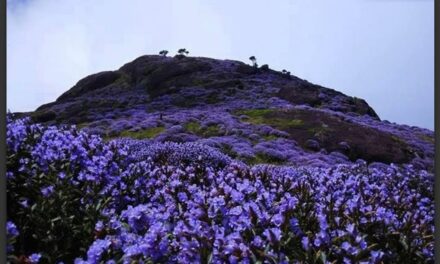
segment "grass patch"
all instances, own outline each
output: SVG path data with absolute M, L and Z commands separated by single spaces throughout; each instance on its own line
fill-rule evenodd
M 257 153 L 254 158 L 245 160 L 245 161 L 248 165 L 267 164 L 277 165 L 281 165 L 285 164 L 285 161 L 280 160 L 270 156 L 261 153 Z
M 391 139 L 397 143 L 404 145 L 406 145 L 406 142 L 400 138 L 394 135 L 393 136 L 392 134 Z
M 202 86 L 207 83 L 205 80 L 197 79 L 193 79 L 195 80 L 192 80 L 193 85 L 196 86 Z
M 237 158 L 237 153 L 233 150 L 232 146 L 231 146 L 227 144 L 222 144 L 221 151 L 225 154 L 232 158 Z
M 265 141 L 269 141 L 278 139 L 280 137 L 273 135 L 264 135 L 263 138 Z
M 221 135 L 220 130 L 218 125 L 210 125 L 212 126 L 208 126 L 205 130 L 204 128 L 203 135 L 207 137 L 217 136 Z
M 189 122 L 184 125 L 185 130 L 194 134 L 198 134 L 200 132 L 201 128 L 200 124 L 197 122 Z
M 179 107 L 186 108 L 192 107 L 198 104 L 193 100 L 193 99 L 185 97 L 179 97 L 172 100 L 172 104 Z
M 250 109 L 246 110 L 242 110 L 236 111 L 236 114 L 239 115 L 245 115 L 249 116 L 249 118 L 254 120 L 256 122 L 263 120 L 264 115 L 270 114 L 274 112 L 274 110 L 268 109 Z
M 435 144 L 435 139 L 432 137 L 422 134 L 417 134 L 418 137 L 422 140 L 429 143 Z
M 333 130 L 331 129 L 327 126 L 323 124 L 323 125 L 310 128 L 307 131 L 312 135 L 318 139 L 319 141 L 323 142 Z
M 220 102 L 219 96 L 217 92 L 212 92 L 214 93 L 211 93 L 207 96 L 205 101 L 207 102 L 205 103 L 211 104 L 215 104 L 219 102 Z
M 86 122 L 83 122 L 78 124 L 77 123 L 76 127 L 78 130 L 82 129 L 90 124 Z
M 217 125 L 211 125 L 207 127 L 203 127 L 197 122 L 189 122 L 184 125 L 184 127 L 186 131 L 199 136 L 202 137 L 208 137 L 219 136 L 221 135 L 219 126 Z
M 278 128 L 285 129 L 302 126 L 303 125 L 303 121 L 299 119 L 290 119 L 284 118 L 279 115 L 277 115 L 278 111 L 270 109 L 250 109 L 248 110 L 241 110 L 236 112 L 237 115 L 245 115 L 249 117 L 248 122 L 253 124 L 260 125 L 264 124 L 272 126 Z
M 125 74 L 123 74 L 113 83 L 116 85 L 120 85 L 120 86 L 124 85 L 124 86 L 128 84 L 129 83 L 131 79 L 129 75 Z
M 148 139 L 156 137 L 156 136 L 166 130 L 165 129 L 164 127 L 153 127 L 155 128 L 150 128 L 142 130 L 136 131 L 127 131 L 129 130 L 124 131 L 119 134 L 120 137 L 128 137 L 136 139 L 144 139 L 148 138 Z

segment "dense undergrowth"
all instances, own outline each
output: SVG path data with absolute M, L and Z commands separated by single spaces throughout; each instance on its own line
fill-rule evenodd
M 198 143 L 152 143 L 148 141 L 121 139 L 105 142 L 99 137 L 77 130 L 73 127 L 46 127 L 31 123 L 26 119 L 13 120 L 8 116 L 7 141 L 8 254 L 10 259 L 28 263 L 267 263 L 433 263 L 434 228 L 433 175 L 409 166 L 385 166 L 373 168 L 360 161 L 356 164 L 335 166 L 327 168 L 259 165 L 252 167 L 234 160 L 215 149 Z

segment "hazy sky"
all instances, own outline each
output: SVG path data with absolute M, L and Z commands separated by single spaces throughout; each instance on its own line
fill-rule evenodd
M 144 54 L 154 54 L 163 49 L 168 49 L 173 55 L 178 48 L 187 48 L 191 55 L 247 61 L 252 54 L 257 57 L 259 64 L 267 64 L 275 70 L 289 69 L 294 75 L 320 85 L 338 90 L 351 96 L 363 98 L 374 108 L 381 118 L 394 122 L 434 129 L 434 0 L 280 0 L 274 1 L 252 0 L 162 0 L 158 1 L 146 0 L 8 0 L 7 25 L 7 76 L 8 108 L 12 111 L 30 111 L 42 104 L 51 102 L 85 76 L 104 70 L 114 70 L 126 63 Z

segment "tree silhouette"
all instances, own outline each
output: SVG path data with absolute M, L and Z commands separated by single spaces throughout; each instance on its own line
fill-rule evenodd
M 182 48 L 178 50 L 178 54 L 184 56 L 185 54 L 188 55 L 189 54 L 189 50 L 188 52 L 185 48 Z
M 253 64 L 254 67 L 258 67 L 257 60 L 255 57 L 256 56 L 253 56 L 249 57 L 249 60 L 251 60 Z
M 159 54 L 165 57 L 167 57 L 165 56 L 169 53 L 168 52 L 167 50 L 163 50 L 159 52 Z

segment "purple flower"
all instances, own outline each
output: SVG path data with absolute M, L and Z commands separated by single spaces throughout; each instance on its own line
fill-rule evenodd
M 348 224 L 346 228 L 347 232 L 350 234 L 354 234 L 355 229 L 355 225 L 353 224 Z
M 233 208 L 229 211 L 229 215 L 238 216 L 242 214 L 243 210 L 241 206 L 237 206 Z
M 295 235 L 300 236 L 304 233 L 303 232 L 300 227 L 299 222 L 297 218 L 291 218 L 289 221 L 291 229 L 292 229 Z
M 180 202 L 185 202 L 189 199 L 188 198 L 187 194 L 183 192 L 179 192 L 178 195 L 177 195 Z
M 58 176 L 60 179 L 64 179 L 66 177 L 66 173 L 64 172 L 60 172 L 58 175 Z
M 346 242 L 344 242 L 341 244 L 341 248 L 345 250 L 346 251 L 348 251 L 351 247 L 350 243 Z
M 308 251 L 310 247 L 310 245 L 309 238 L 306 236 L 305 236 L 301 239 L 301 243 L 304 250 Z
M 28 208 L 29 207 L 29 203 L 28 199 L 23 199 L 25 200 L 20 201 L 20 203 L 24 208 Z
M 102 231 L 104 229 L 104 225 L 102 221 L 98 221 L 95 225 L 95 230 L 98 231 Z
M 93 263 L 95 263 L 99 262 L 104 251 L 108 249 L 111 244 L 111 242 L 107 240 L 97 239 L 99 240 L 94 241 L 92 245 L 90 247 L 87 253 L 87 260 Z
M 322 214 L 318 215 L 318 219 L 320 228 L 322 231 L 326 231 L 327 230 L 329 226 L 328 225 L 327 220 L 325 215 L 320 215 Z
M 145 250 L 146 246 L 141 245 L 137 244 L 133 245 L 132 245 L 125 248 L 124 251 L 126 257 L 133 257 L 139 255 L 141 255 Z
M 8 121 L 8 164 L 18 164 L 8 169 L 12 177 L 8 177 L 11 188 L 37 188 L 45 197 L 62 190 L 57 187 L 48 185 L 47 180 L 56 177 L 63 182 L 63 192 L 76 206 L 67 210 L 82 218 L 89 209 L 103 220 L 96 223 L 95 231 L 102 231 L 89 247 L 86 260 L 76 259 L 76 263 L 112 263 L 110 259 L 128 262 L 136 260 L 166 263 L 199 263 L 209 258 L 212 263 L 248 263 L 261 260 L 251 254 L 254 248 L 264 253 L 268 258 L 280 263 L 291 261 L 298 255 L 322 252 L 329 262 L 349 262 L 362 250 L 368 250 L 367 241 L 383 240 L 370 253 L 370 263 L 383 262 L 384 254 L 397 261 L 405 261 L 396 249 L 394 241 L 387 241 L 393 232 L 412 232 L 411 252 L 427 263 L 433 260 L 434 207 L 433 198 L 433 173 L 417 170 L 407 164 L 374 166 L 361 163 L 354 164 L 340 155 L 327 155 L 323 152 L 304 152 L 299 145 L 271 127 L 256 128 L 233 117 L 232 112 L 224 113 L 221 105 L 207 112 L 194 109 L 186 109 L 174 114 L 168 112 L 165 119 L 157 123 L 153 117 L 158 115 L 132 110 L 130 121 L 125 120 L 121 126 L 135 126 L 136 121 L 147 127 L 163 126 L 166 130 L 157 138 L 149 140 L 118 139 L 107 143 L 97 137 L 66 128 L 32 125 L 22 121 Z M 197 136 L 173 137 L 167 128 L 174 125 L 173 132 L 186 133 L 183 122 L 194 122 L 205 127 L 207 123 L 214 122 L 222 132 L 221 136 L 201 139 Z M 237 157 L 255 158 L 257 152 L 274 161 L 302 165 L 293 167 L 266 165 L 249 166 L 224 155 L 217 149 L 226 149 Z M 46 199 L 26 199 L 26 192 L 20 192 L 17 199 L 18 206 L 10 219 L 26 216 L 31 211 L 25 208 L 37 203 L 33 209 L 39 211 Z M 11 247 L 18 232 L 14 224 L 7 222 L 7 230 Z M 199 143 L 184 143 L 160 142 L 168 138 L 193 139 Z M 409 134 L 404 139 L 412 148 L 418 139 Z M 343 116 L 354 123 L 366 122 L 363 117 Z M 255 106 L 231 102 L 238 110 Z M 248 136 L 257 133 L 257 142 L 253 148 Z M 20 233 L 28 232 L 30 226 L 21 222 Z M 79 231 L 84 227 L 80 220 L 72 227 Z M 266 134 L 284 138 L 262 140 Z M 46 209 L 52 216 L 58 213 L 55 207 Z M 301 242 L 300 247 L 292 251 L 291 244 Z M 173 100 L 174 94 L 168 95 L 159 100 Z M 41 253 L 48 256 L 52 250 L 48 247 L 47 252 Z M 94 235 L 81 233 L 80 238 Z M 213 147 L 206 147 L 202 142 L 209 143 Z M 67 176 L 66 162 L 70 162 Z M 300 227 L 299 221 L 307 221 Z
M 42 255 L 38 253 L 33 253 L 35 254 L 31 254 L 29 257 L 29 260 L 32 264 L 37 263 L 38 263 Z
M 45 187 L 41 189 L 41 193 L 42 193 L 44 197 L 47 197 L 51 195 L 54 191 L 54 186 L 49 186 Z
M 283 224 L 284 220 L 284 219 L 283 215 L 279 213 L 279 214 L 274 215 L 271 220 L 272 223 L 278 227 L 279 227 Z
M 266 229 L 263 233 L 264 236 L 272 243 L 276 243 L 280 241 L 282 234 L 281 230 L 278 228 L 269 228 L 271 229 Z
M 14 173 L 9 171 L 6 173 L 7 180 L 12 180 L 14 177 Z
M 374 250 L 370 252 L 371 257 L 373 262 L 377 262 L 381 260 L 384 255 L 384 253 L 380 251 L 376 251 Z
M 264 243 L 260 236 L 256 235 L 258 236 L 255 236 L 252 242 L 252 246 L 253 245 L 257 247 L 261 247 L 265 244 Z
M 233 190 L 232 190 L 231 194 L 232 200 L 238 203 L 241 203 L 243 200 L 244 199 L 244 195 L 240 192 Z
M 16 226 L 13 222 L 9 221 L 8 220 L 6 225 L 7 229 L 7 235 L 11 237 L 14 237 L 19 235 L 19 232 Z
M 320 247 L 322 245 L 329 243 L 330 238 L 329 237 L 326 231 L 321 231 L 316 235 L 315 236 L 314 244 L 316 247 Z

